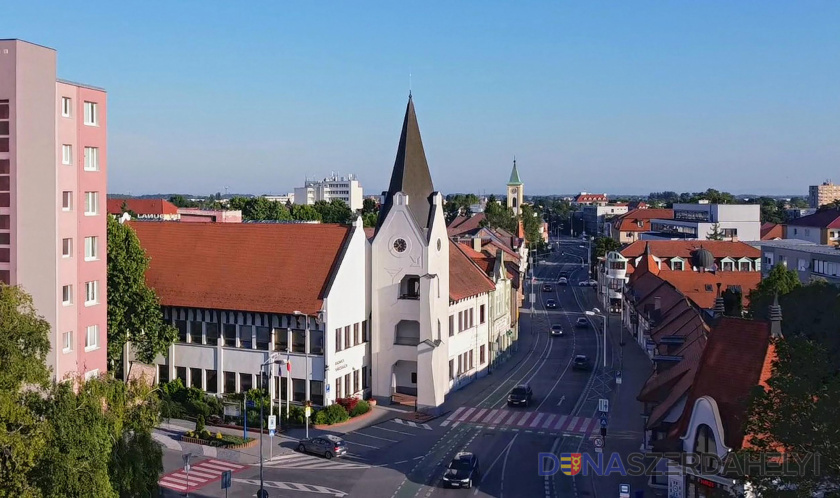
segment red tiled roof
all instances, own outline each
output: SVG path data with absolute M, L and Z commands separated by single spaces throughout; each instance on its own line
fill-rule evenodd
M 644 208 L 642 209 L 636 209 L 627 213 L 617 217 L 612 222 L 615 229 L 626 232 L 643 232 L 650 231 L 650 219 L 673 219 L 673 209 L 650 209 Z
M 713 309 L 717 295 L 717 284 L 721 283 L 721 293 L 731 286 L 740 286 L 745 308 L 747 304 L 747 297 L 751 290 L 755 289 L 761 280 L 761 272 L 752 271 L 718 272 L 670 271 L 661 271 L 658 276 L 670 283 L 698 306 L 705 309 Z
M 491 276 L 495 270 L 496 258 L 495 256 L 491 256 L 484 252 L 478 252 L 472 249 L 468 244 L 462 243 L 458 243 L 458 244 L 465 254 L 473 260 L 473 261 L 486 275 Z M 508 278 L 513 280 L 514 274 L 506 263 L 505 270 Z
M 447 229 L 449 236 L 454 236 L 468 233 L 479 230 L 481 227 L 481 222 L 485 220 L 485 216 L 484 213 L 478 213 L 471 216 L 458 216 L 450 223 Z
M 801 226 L 823 228 L 840 228 L 840 210 L 834 209 L 826 209 L 828 210 L 818 211 L 814 214 L 797 218 L 788 222 L 787 225 L 792 226 Z
M 575 203 L 600 202 L 608 202 L 608 197 L 604 194 L 579 194 L 575 199 Z
M 737 259 L 744 257 L 757 258 L 761 257 L 761 251 L 757 248 L 743 242 L 737 241 L 686 240 L 673 240 L 647 241 L 643 240 L 632 243 L 620 251 L 623 256 L 629 259 L 644 255 L 646 244 L 650 245 L 651 253 L 660 258 L 678 257 L 690 260 L 692 253 L 701 247 L 711 252 L 715 259 L 730 257 Z
M 683 435 L 687 430 L 693 408 L 696 400 L 704 395 L 714 399 L 718 407 L 724 431 L 724 444 L 734 449 L 740 449 L 744 436 L 744 425 L 747 413 L 747 405 L 751 390 L 760 383 L 763 368 L 766 362 L 770 337 L 770 323 L 729 317 L 723 317 L 712 328 L 682 415 L 668 436 L 677 437 Z
M 172 203 L 164 199 L 112 199 L 110 197 L 107 201 L 107 209 L 109 214 L 118 215 L 122 214 L 122 208 L 124 203 L 128 210 L 132 211 L 138 215 L 173 215 L 178 214 L 178 208 Z
M 333 224 L 259 224 L 130 222 L 151 260 L 145 281 L 157 293 L 163 305 L 187 307 L 281 313 L 292 313 L 297 310 L 311 315 L 319 311 L 346 244 L 352 232 L 352 227 Z
M 629 203 L 628 202 L 628 207 L 632 210 L 640 209 L 644 209 L 648 208 L 648 204 L 646 202 L 642 201 L 633 201 Z
M 784 238 L 784 227 L 782 224 L 778 224 L 769 222 L 766 222 L 761 225 L 760 232 L 761 236 L 761 240 L 767 240 L 780 239 Z
M 449 290 L 450 300 L 456 301 L 495 290 L 495 284 L 472 260 L 465 252 L 462 245 L 450 240 L 449 261 Z

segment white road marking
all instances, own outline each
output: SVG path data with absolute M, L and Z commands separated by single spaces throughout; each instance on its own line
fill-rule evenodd
M 565 400 L 565 396 L 562 396 L 557 405 L 555 406 L 561 406 L 561 405 L 564 401 Z
M 389 429 L 383 427 L 377 426 L 371 426 L 368 428 L 373 428 L 385 431 L 401 434 L 411 436 L 415 435 L 415 433 L 413 433 Z
M 371 438 L 385 441 L 395 443 L 399 441 L 391 439 L 390 439 L 378 436 L 375 436 L 368 434 L 360 432 L 353 432 L 348 434 L 365 436 Z
M 273 481 L 264 481 L 263 486 L 268 488 L 324 494 L 329 494 L 337 498 L 345 497 L 348 494 L 340 490 L 318 485 Z M 255 486 L 260 486 L 260 481 L 253 479 L 242 479 L 236 478 L 231 481 L 245 484 L 249 484 Z

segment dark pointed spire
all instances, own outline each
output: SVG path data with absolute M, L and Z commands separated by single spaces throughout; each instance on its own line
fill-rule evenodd
M 782 310 L 778 300 L 778 294 L 775 294 L 773 303 L 769 306 L 769 315 L 771 326 L 771 336 L 775 338 L 779 338 L 783 337 L 781 328 L 782 316 Z
M 390 185 L 385 197 L 385 201 L 381 207 L 377 227 L 377 231 L 393 205 L 393 197 L 398 191 L 408 195 L 408 206 L 420 228 L 425 229 L 429 227 L 431 207 L 430 197 L 434 191 L 433 185 L 423 146 L 412 97 L 410 92 L 395 161 L 391 176 Z

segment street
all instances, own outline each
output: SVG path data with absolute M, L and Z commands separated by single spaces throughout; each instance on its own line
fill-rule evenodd
M 399 420 L 400 411 L 382 407 L 384 416 L 366 427 L 339 434 L 348 443 L 348 456 L 331 460 L 296 452 L 297 431 L 274 440 L 273 459 L 264 463 L 264 485 L 271 497 L 357 496 L 391 498 L 413 498 L 419 496 L 459 496 L 516 497 L 617 496 L 618 483 L 630 482 L 635 492 L 645 480 L 628 481 L 619 477 L 570 477 L 558 472 L 553 476 L 538 476 L 538 454 L 542 452 L 565 453 L 594 452 L 591 437 L 600 433 L 598 399 L 607 398 L 613 406 L 608 425 L 616 437 L 614 441 L 608 433 L 605 453 L 637 451 L 641 442 L 641 421 L 635 399 L 639 384 L 647 374 L 644 355 L 630 340 L 624 348 L 618 345 L 618 319 L 613 319 L 615 333 L 608 333 L 607 368 L 602 368 L 602 321 L 592 316 L 588 328 L 575 328 L 575 321 L 594 307 L 603 309 L 593 287 L 578 287 L 578 280 L 589 279 L 585 265 L 586 250 L 579 247 L 579 241 L 566 238 L 554 243 L 559 247 L 536 265 L 536 308 L 529 309 L 530 278 L 526 279 L 526 302 L 521 314 L 518 350 L 491 373 L 448 395 L 444 415 L 422 424 Z M 190 446 L 195 453 L 189 496 L 199 497 L 254 496 L 260 485 L 259 468 L 236 451 L 207 449 Z M 480 458 L 481 477 L 471 490 L 443 489 L 440 482 L 447 464 L 460 451 L 470 451 Z M 165 475 L 160 482 L 173 484 L 160 496 L 183 496 L 186 488 L 181 451 L 170 443 L 165 449 Z M 506 398 L 512 387 L 527 382 L 535 395 L 527 408 L 507 407 Z M 615 369 L 631 359 L 640 372 L 624 374 L 622 390 L 615 390 Z M 581 354 L 588 356 L 593 368 L 583 371 L 571 368 L 574 357 Z M 233 473 L 228 495 L 221 489 L 219 475 L 228 467 Z M 555 285 L 561 271 L 570 272 L 569 285 Z M 559 337 L 549 336 L 550 327 L 559 324 L 565 333 Z M 553 298 L 559 306 L 547 311 L 544 302 Z M 542 292 L 542 282 L 552 283 L 552 292 Z M 621 351 L 636 348 L 625 356 Z

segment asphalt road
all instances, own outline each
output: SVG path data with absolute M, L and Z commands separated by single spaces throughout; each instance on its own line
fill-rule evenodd
M 538 476 L 538 453 L 543 452 L 574 452 L 586 444 L 589 430 L 598 431 L 593 409 L 597 401 L 600 372 L 600 321 L 593 321 L 587 329 L 575 328 L 575 320 L 583 315 L 580 302 L 594 303 L 595 289 L 577 286 L 577 281 L 589 277 L 580 262 L 587 256 L 577 240 L 565 239 L 547 259 L 536 264 L 536 308 L 521 313 L 519 350 L 493 373 L 451 394 L 446 403 L 447 413 L 423 426 L 410 426 L 391 419 L 344 435 L 350 454 L 347 458 L 328 460 L 294 452 L 295 441 L 280 439 L 274 451 L 276 459 L 264 466 L 264 481 L 270 497 L 357 496 L 375 498 L 409 498 L 435 496 L 536 497 L 577 496 L 578 480 L 559 474 L 549 477 Z M 471 490 L 443 489 L 440 482 L 446 465 L 461 450 L 477 454 L 483 475 Z M 229 497 L 254 496 L 259 486 L 259 466 L 243 465 L 234 475 Z M 514 385 L 529 382 L 534 392 L 533 402 L 526 408 L 510 408 L 506 406 L 507 395 Z M 207 483 L 189 495 L 197 497 L 225 497 L 219 481 L 208 479 Z M 180 452 L 165 449 L 164 467 L 169 473 L 183 466 Z M 576 371 L 571 368 L 575 354 L 586 354 L 596 365 L 594 371 Z M 570 286 L 557 286 L 556 282 L 561 271 L 571 272 Z M 549 328 L 557 324 L 563 325 L 564 337 L 550 337 Z M 546 310 L 544 304 L 550 298 L 559 303 L 556 309 Z M 552 282 L 552 292 L 541 292 L 542 282 Z M 165 489 L 160 496 L 184 496 L 178 492 Z M 531 289 L 526 282 L 526 300 Z M 217 461 L 226 461 L 223 455 L 218 455 Z

